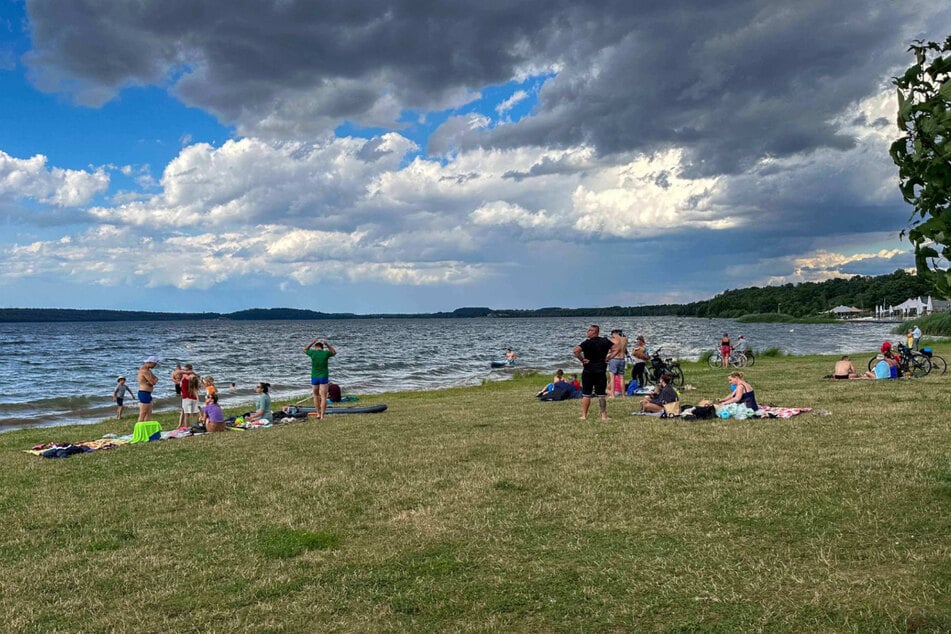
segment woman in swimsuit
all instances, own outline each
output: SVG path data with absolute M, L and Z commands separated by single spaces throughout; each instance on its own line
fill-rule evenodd
M 755 411 L 759 409 L 758 404 L 756 403 L 754 391 L 751 385 L 743 379 L 744 373 L 737 371 L 729 374 L 729 380 L 730 384 L 736 386 L 735 389 L 730 396 L 716 400 L 720 404 L 740 403 L 744 405 L 748 408 Z
M 732 345 L 728 333 L 724 333 L 723 337 L 721 338 L 720 347 L 722 362 L 722 368 L 728 368 L 730 354 L 732 349 Z

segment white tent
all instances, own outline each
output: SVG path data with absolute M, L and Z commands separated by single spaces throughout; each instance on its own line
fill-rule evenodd
M 900 312 L 903 316 L 907 316 L 913 313 L 915 315 L 919 315 L 923 313 L 927 310 L 927 304 L 922 301 L 920 297 L 911 298 L 902 303 L 897 306 L 894 306 L 891 312 Z

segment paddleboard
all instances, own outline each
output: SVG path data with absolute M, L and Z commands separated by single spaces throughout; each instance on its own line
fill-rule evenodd
M 516 363 L 512 362 L 501 360 L 503 361 L 490 361 L 490 367 L 495 368 L 513 367 Z
M 328 406 L 326 410 L 326 414 L 358 414 L 377 413 L 386 411 L 388 405 L 384 404 L 375 404 L 377 405 L 355 406 Z M 315 408 L 311 406 L 287 406 L 282 409 L 281 415 L 296 417 L 316 414 Z

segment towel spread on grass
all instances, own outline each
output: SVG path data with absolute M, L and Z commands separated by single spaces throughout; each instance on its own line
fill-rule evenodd
M 169 431 L 162 431 L 159 423 L 152 421 L 146 422 L 153 422 L 154 426 L 137 423 L 134 429 L 134 434 L 119 436 L 112 434 L 107 434 L 98 440 L 80 441 L 71 443 L 61 442 L 52 442 L 34 446 L 25 452 L 46 458 L 64 458 L 78 454 L 113 448 L 134 443 L 141 443 L 184 438 L 196 435 L 203 435 L 203 432 L 194 433 L 191 428 L 184 427 Z M 273 424 L 265 421 L 256 421 L 227 428 L 231 430 L 243 431 L 247 429 L 270 428 Z
M 789 418 L 804 412 L 811 412 L 813 408 L 807 407 L 802 407 L 800 408 L 790 407 L 762 406 L 757 413 L 759 416 L 760 412 L 765 412 L 765 415 L 771 418 Z
M 39 456 L 49 458 L 62 458 L 81 453 L 86 453 L 94 451 L 112 449 L 129 443 L 129 439 L 113 438 L 102 438 L 102 439 L 90 441 L 83 441 L 72 443 L 47 443 L 35 446 L 26 452 Z

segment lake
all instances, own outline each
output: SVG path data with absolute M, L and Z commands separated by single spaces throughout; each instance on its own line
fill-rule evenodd
M 135 374 L 145 357 L 155 354 L 164 360 L 155 371 L 161 379 L 154 392 L 158 411 L 178 406 L 169 376 L 176 363 L 191 363 L 200 375 L 214 375 L 225 407 L 252 402 L 256 382 L 269 381 L 274 401 L 303 398 L 309 394 L 309 360 L 303 353 L 304 346 L 315 337 L 327 338 L 339 353 L 331 361 L 331 380 L 341 385 L 344 394 L 356 395 L 476 385 L 485 380 L 504 380 L 510 375 L 508 370 L 490 370 L 490 361 L 500 359 L 508 346 L 517 351 L 519 368 L 537 370 L 547 374 L 558 368 L 580 372 L 580 366 L 571 355 L 572 348 L 584 338 L 588 323 L 600 323 L 603 334 L 620 327 L 630 338 L 643 333 L 650 349 L 660 347 L 665 355 L 694 360 L 704 351 L 712 349 L 723 333 L 744 334 L 753 350 L 777 347 L 791 354 L 864 352 L 876 350 L 884 339 L 896 339 L 888 333 L 893 324 L 858 322 L 838 324 L 739 324 L 733 320 L 666 317 L 475 319 L 376 319 L 301 321 L 225 321 L 32 323 L 0 324 L 0 429 L 96 422 L 115 414 L 111 397 L 118 375 L 126 375 L 131 389 L 136 391 Z M 126 420 L 135 420 L 137 404 L 126 408 Z

